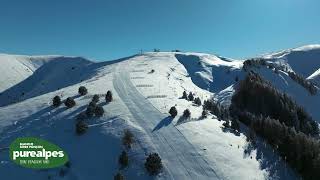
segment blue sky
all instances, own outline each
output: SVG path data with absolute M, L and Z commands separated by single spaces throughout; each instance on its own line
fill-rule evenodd
M 267 52 L 310 44 L 320 43 L 320 0 L 315 0 L 0 0 L 0 52 L 5 53 L 37 55 L 38 54 L 56 54 L 82 56 L 97 60 L 108 60 L 123 57 L 137 53 L 140 49 L 149 50 L 156 48 L 163 50 L 180 49 L 186 51 L 208 52 L 234 58 L 245 58 Z

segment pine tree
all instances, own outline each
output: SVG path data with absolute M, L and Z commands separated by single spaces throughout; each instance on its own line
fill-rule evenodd
M 62 103 L 61 100 L 59 96 L 55 96 L 53 99 L 53 106 L 55 107 L 59 107 L 61 104 Z
M 119 161 L 118 159 L 120 165 L 123 167 L 127 167 L 129 163 L 129 159 L 127 154 L 126 151 L 123 151 L 119 157 Z
M 106 102 L 108 103 L 112 101 L 113 100 L 112 93 L 110 90 L 108 91 L 107 92 L 107 93 L 105 97 Z
M 231 122 L 231 128 L 235 130 L 235 131 L 239 131 L 240 129 L 240 124 L 238 120 L 237 119 L 233 119 Z
M 189 109 L 185 109 L 187 110 L 184 110 L 183 115 L 184 118 L 190 118 L 191 114 L 190 110 Z
M 194 99 L 193 93 L 191 91 L 188 96 L 188 100 L 191 101 L 195 100 Z
M 198 97 L 194 99 L 194 103 L 199 106 L 201 106 L 202 103 L 199 97 Z
M 177 110 L 175 106 L 174 106 L 170 108 L 169 113 L 171 116 L 172 117 L 174 118 L 177 114 Z
M 75 106 L 76 104 L 73 98 L 69 97 L 68 97 L 65 102 L 66 103 L 64 103 L 67 108 L 71 108 Z
M 147 158 L 145 163 L 145 167 L 148 172 L 152 175 L 154 175 L 158 174 L 161 170 L 163 166 L 161 160 L 160 156 L 156 153 L 152 153 L 154 154 L 150 154 Z
M 99 117 L 103 116 L 104 112 L 104 111 L 103 107 L 99 106 L 96 106 L 94 112 L 97 117 Z
M 124 146 L 130 149 L 132 144 L 133 144 L 134 140 L 134 136 L 128 129 L 124 131 L 124 135 L 122 139 L 122 142 Z
M 187 92 L 185 91 L 184 90 L 182 98 L 187 100 L 188 98 Z
M 92 102 L 97 103 L 99 102 L 99 95 L 95 94 L 92 99 Z
M 76 132 L 78 135 L 82 135 L 83 134 L 87 131 L 88 127 L 88 125 L 83 121 L 78 121 L 76 124 Z
M 90 104 L 89 104 L 85 112 L 87 116 L 88 118 L 89 116 L 89 118 L 94 116 L 95 112 L 97 106 L 93 103 L 92 103 Z
M 87 87 L 81 86 L 80 86 L 78 90 L 78 93 L 82 96 L 87 94 L 88 92 L 86 88 Z
M 201 115 L 202 118 L 206 118 L 208 114 L 208 113 L 204 108 Z

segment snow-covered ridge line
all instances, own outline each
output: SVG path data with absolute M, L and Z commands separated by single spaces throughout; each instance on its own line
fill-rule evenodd
M 312 45 L 307 45 L 294 48 L 282 50 L 280 51 L 269 53 L 264 54 L 259 57 L 262 57 L 267 59 L 276 58 L 280 58 L 292 52 L 304 51 L 305 53 L 306 51 L 319 50 L 320 48 L 320 44 L 314 44 Z
M 19 83 L 24 80 L 30 76 L 38 69 L 42 66 L 52 61 L 57 60 L 61 60 L 65 59 L 72 58 L 76 59 L 81 57 L 64 56 L 58 55 L 38 55 L 34 56 L 22 55 L 13 55 L 0 53 L 0 73 L 1 71 L 2 75 L 0 78 L 0 92 L 1 92 Z

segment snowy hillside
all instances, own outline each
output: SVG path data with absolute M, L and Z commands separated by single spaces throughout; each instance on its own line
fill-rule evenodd
M 111 179 L 119 171 L 129 179 L 233 179 L 297 179 L 300 177 L 262 140 L 258 139 L 256 148 L 252 148 L 247 141 L 247 128 L 243 127 L 239 133 L 223 128 L 223 123 L 214 115 L 210 114 L 206 117 L 202 117 L 202 107 L 181 98 L 184 91 L 191 92 L 203 102 L 213 97 L 227 107 L 234 92 L 234 87 L 239 80 L 243 79 L 246 73 L 243 69 L 243 61 L 221 58 L 213 55 L 197 53 L 185 53 L 160 52 L 137 55 L 115 61 L 95 63 L 82 58 L 70 57 L 53 57 L 49 60 L 39 61 L 23 59 L 9 61 L 7 57 L 0 60 L 12 67 L 3 70 L 12 80 L 2 87 L 4 91 L 0 94 L 0 177 L 7 179 L 44 179 L 49 177 L 53 179 Z M 57 144 L 67 152 L 70 158 L 71 166 L 63 177 L 58 173 L 62 170 L 58 168 L 45 171 L 20 168 L 9 160 L 7 147 L 16 137 L 31 136 L 40 137 Z M 290 78 L 286 72 L 275 73 L 272 69 L 261 68 L 256 70 L 281 90 L 290 94 L 298 103 L 302 105 L 316 118 L 320 117 L 317 108 L 320 102 L 319 93 L 314 96 L 309 95 L 306 90 Z M 318 55 L 318 46 L 310 49 L 297 49 L 265 57 L 273 62 L 277 59 L 285 58 L 294 70 L 305 73 L 307 78 L 320 67 L 318 61 L 314 62 Z M 104 95 L 110 89 L 113 94 L 113 101 L 107 104 L 102 95 L 98 103 L 105 111 L 104 116 L 91 118 L 84 120 L 89 126 L 88 132 L 81 136 L 75 135 L 75 128 L 76 116 L 87 109 L 89 103 L 94 94 Z M 118 158 L 123 148 L 121 141 L 124 129 L 130 129 L 134 135 L 135 141 L 131 149 L 127 150 L 129 157 L 129 167 L 119 170 Z M 157 176 L 149 176 L 144 167 L 144 162 L 147 155 L 154 152 L 158 153 L 162 159 L 164 170 Z M 72 96 L 75 100 L 76 106 L 69 109 L 62 104 L 59 108 L 52 107 L 52 98 L 58 94 L 62 100 Z M 171 106 L 177 107 L 178 115 L 174 118 L 169 117 L 168 112 Z M 312 66 L 298 66 L 298 62 L 302 55 Z M 88 94 L 83 96 L 78 95 L 79 86 L 85 86 L 88 90 Z M 191 116 L 187 121 L 182 117 L 184 109 L 190 109 Z M 25 71 L 27 61 L 31 71 Z M 4 78 L 0 81 L 7 82 Z M 308 56 L 309 50 L 312 55 Z
M 0 92 L 1 92 L 17 84 L 33 74 L 33 72 L 47 62 L 48 62 L 52 59 L 57 58 L 54 56 L 24 56 L 16 55 L 0 54 L 0 70 L 1 74 L 0 81 Z
M 258 68 L 254 68 L 255 71 L 261 74 L 264 78 L 268 80 L 276 87 L 289 95 L 296 101 L 306 109 L 306 111 L 310 113 L 314 119 L 320 122 L 320 113 L 318 109 L 320 105 L 319 81 L 320 55 L 320 45 L 309 45 L 305 46 L 263 56 L 258 58 L 265 60 L 270 64 L 271 63 L 275 67 L 285 67 L 286 71 L 279 68 L 279 70 L 271 69 L 266 66 L 261 66 Z M 311 95 L 306 88 L 301 85 L 295 81 L 289 76 L 288 72 L 294 72 L 302 76 L 307 80 L 314 82 L 316 87 L 318 91 L 315 95 Z
M 320 68 L 312 74 L 306 79 L 308 79 L 314 82 L 318 85 L 320 86 Z
M 208 90 L 212 92 L 219 92 L 223 90 L 229 86 L 234 83 L 236 77 L 242 76 L 243 74 L 241 70 L 243 61 L 232 60 L 226 59 L 223 60 L 213 55 L 203 54 L 198 53 L 196 54 L 176 54 L 175 56 L 180 63 L 184 65 L 193 82 L 200 88 Z
M 288 63 L 293 70 L 294 71 L 298 73 L 303 75 L 306 78 L 313 74 L 314 72 L 320 68 L 320 59 L 319 61 L 320 53 L 320 45 L 306 45 L 308 46 L 304 46 L 287 50 L 282 51 L 277 53 L 270 54 L 263 57 L 269 60 L 279 62 Z

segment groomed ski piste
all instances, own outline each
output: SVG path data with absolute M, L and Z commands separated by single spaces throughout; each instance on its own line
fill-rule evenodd
M 94 62 L 79 57 L 47 56 L 42 56 L 35 60 L 27 56 L 19 56 L 19 62 L 29 62 L 37 64 L 30 73 L 23 73 L 27 68 L 14 65 L 8 69 L 3 69 L 7 77 L 1 77 L 1 84 L 8 83 L 0 87 L 4 90 L 0 93 L 0 179 L 70 179 L 74 180 L 99 179 L 111 179 L 119 171 L 128 179 L 174 179 L 178 180 L 195 179 L 299 179 L 298 175 L 288 166 L 272 148 L 261 140 L 257 141 L 256 149 L 251 149 L 246 140 L 246 127 L 242 127 L 242 132 L 238 134 L 221 128 L 223 124 L 213 114 L 205 118 L 200 118 L 203 108 L 181 98 L 183 91 L 192 92 L 203 101 L 213 97 L 224 105 L 228 106 L 233 93 L 236 77 L 242 78 L 246 75 L 242 68 L 243 60 L 235 60 L 208 54 L 198 53 L 153 52 L 132 56 L 114 61 Z M 63 177 L 59 174 L 60 168 L 45 170 L 35 170 L 23 168 L 10 161 L 8 154 L 8 146 L 16 137 L 37 137 L 47 140 L 59 146 L 68 153 L 71 165 Z M 259 72 L 281 90 L 286 92 L 292 96 L 312 114 L 313 118 L 319 120 L 319 113 L 316 108 L 319 103 L 319 93 L 314 96 L 310 96 L 307 91 L 298 84 L 290 79 L 285 72 L 275 73 L 268 69 L 261 68 Z M 99 103 L 105 110 L 104 116 L 99 118 L 95 117 L 85 120 L 89 126 L 88 132 L 81 136 L 76 135 L 75 130 L 76 116 L 85 110 L 94 94 L 105 94 L 110 89 L 113 94 L 113 101 L 107 104 L 102 96 Z M 125 129 L 129 129 L 134 135 L 134 143 L 131 149 L 127 150 L 129 157 L 129 166 L 124 169 L 120 169 L 118 158 L 124 148 L 121 141 Z M 151 153 L 159 153 L 164 167 L 160 174 L 151 177 L 144 168 L 145 159 Z M 57 108 L 52 108 L 52 98 L 58 94 L 63 101 L 68 97 L 73 97 L 77 103 L 75 107 L 68 109 L 63 105 Z M 1 55 L 1 68 L 8 63 L 14 63 L 17 56 L 9 55 Z M 168 112 L 171 106 L 176 106 L 178 114 L 174 119 L 170 118 Z M 191 112 L 191 118 L 186 121 L 181 118 L 183 111 L 188 108 Z M 88 90 L 88 94 L 84 96 L 77 95 L 79 86 L 85 86 Z M 313 47 L 312 52 L 320 51 L 319 47 Z M 304 47 L 304 54 L 311 50 Z M 305 71 L 312 75 L 319 67 L 313 72 Z M 291 68 L 295 71 L 301 70 Z

